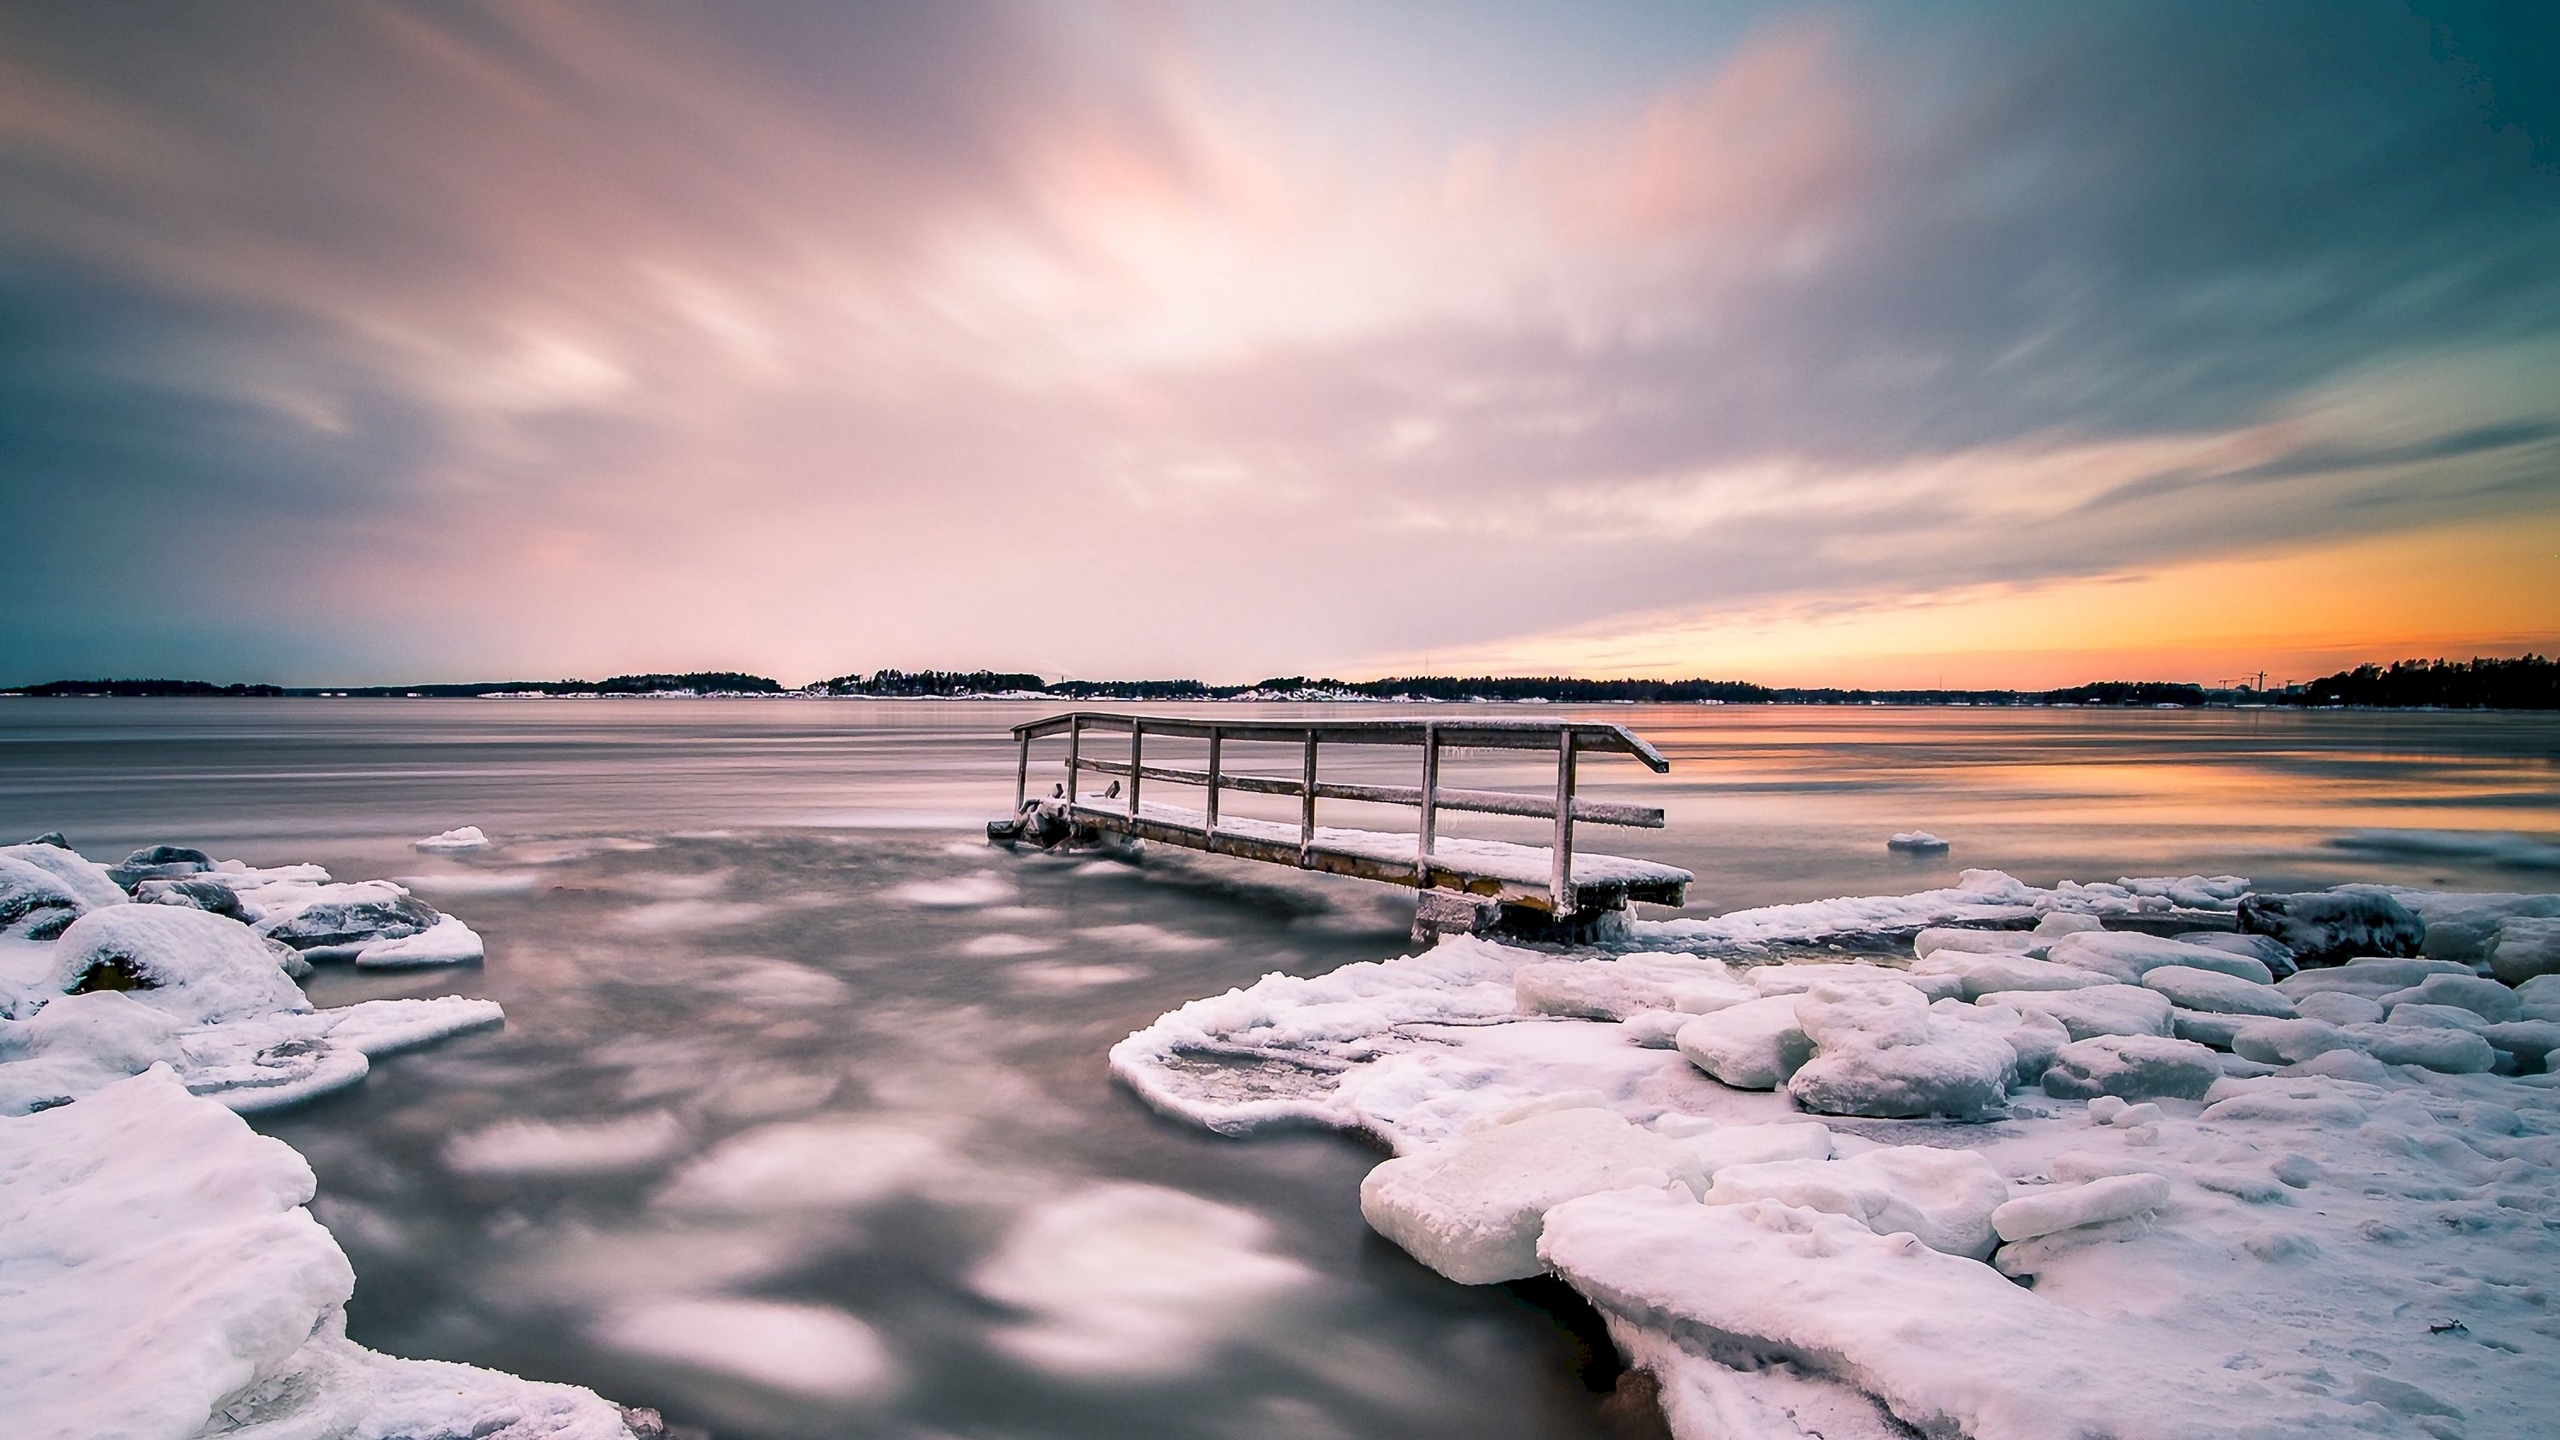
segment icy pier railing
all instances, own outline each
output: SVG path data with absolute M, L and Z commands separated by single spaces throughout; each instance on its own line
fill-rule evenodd
M 1657 808 L 1593 801 L 1575 795 L 1578 765 L 1583 755 L 1630 755 L 1658 774 L 1670 765 L 1654 747 L 1618 724 L 1539 719 L 1231 721 L 1076 710 L 1012 728 L 1019 752 L 1015 815 L 1027 810 L 1033 742 L 1064 737 L 1064 821 L 1185 846 L 1414 886 L 1469 891 L 1570 916 L 1589 899 L 1620 906 L 1628 897 L 1678 905 L 1691 876 L 1670 867 L 1600 856 L 1576 865 L 1576 823 L 1662 829 L 1665 815 Z M 1556 757 L 1552 795 L 1452 787 L 1441 783 L 1444 752 L 1453 751 L 1552 751 Z M 1341 746 L 1418 748 L 1419 785 L 1347 784 L 1319 777 L 1320 759 Z M 1483 841 L 1440 842 L 1437 823 L 1444 810 L 1545 819 L 1554 825 L 1550 850 Z M 1318 827 L 1318 801 L 1327 799 L 1412 807 L 1419 811 L 1418 837 Z M 1301 749 L 1297 776 L 1235 773 L 1225 769 L 1223 747 L 1228 740 L 1292 743 Z M 1230 791 L 1296 797 L 1301 801 L 1294 837 L 1271 821 L 1221 819 L 1221 795 Z M 1205 769 L 1146 764 L 1150 737 L 1207 741 Z M 1143 802 L 1150 781 L 1202 789 L 1206 802 L 1196 811 Z M 1126 778 L 1126 796 L 1106 806 L 1080 788 L 1086 773 Z M 1088 754 L 1086 740 L 1097 733 L 1127 736 L 1126 761 Z M 1543 859 L 1544 876 L 1521 874 L 1522 860 Z

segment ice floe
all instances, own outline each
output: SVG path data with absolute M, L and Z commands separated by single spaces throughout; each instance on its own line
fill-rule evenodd
M 1181 1007 L 1113 1048 L 1113 1070 L 1153 1106 L 1229 1133 L 1306 1122 L 1369 1131 L 1394 1148 L 1361 1192 L 1371 1225 L 1441 1273 L 1472 1284 L 1553 1271 L 1595 1304 L 1629 1363 L 1652 1370 L 1665 1417 L 1680 1440 L 1807 1433 L 2075 1440 L 2203 1435 L 2538 1437 L 2560 1397 L 2560 1131 L 2560 973 L 2507 982 L 2479 972 L 2511 926 L 2520 952 L 2538 944 L 2545 897 L 2390 898 L 2369 887 L 2263 898 L 2229 876 L 2034 888 L 1993 872 L 1968 872 L 1958 887 L 1635 926 L 1634 947 L 1561 954 L 1468 938 L 1311 978 L 1282 975 Z M 2422 957 L 2429 910 L 2476 928 L 2467 961 Z M 1874 960 L 1851 964 L 1804 953 L 1845 937 Z
M 477 825 L 457 827 L 413 842 L 413 848 L 423 852 L 455 852 L 488 849 L 493 842 Z

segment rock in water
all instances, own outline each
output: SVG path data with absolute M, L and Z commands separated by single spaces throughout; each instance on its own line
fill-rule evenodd
M 2355 956 L 2409 957 L 2419 955 L 2427 933 L 2424 922 L 2392 895 L 2375 889 L 2243 896 L 2237 910 L 2242 933 L 2268 935 L 2289 948 L 2304 963 L 2334 963 Z
M 130 892 L 145 879 L 180 878 L 212 870 L 215 862 L 201 849 L 164 844 L 159 844 L 136 850 L 108 871 L 118 884 Z

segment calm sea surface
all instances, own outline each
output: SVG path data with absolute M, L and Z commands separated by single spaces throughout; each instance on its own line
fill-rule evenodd
M 1168 1008 L 1281 969 L 1304 973 L 1402 952 L 1410 899 L 1383 888 L 1180 854 L 1126 864 L 1008 855 L 978 838 L 1012 800 L 1014 750 L 1004 731 L 1043 705 L 770 701 L 0 701 L 0 835 L 59 829 L 96 859 L 166 840 L 261 864 L 316 860 L 342 879 L 400 876 L 488 938 L 485 968 L 392 978 L 325 971 L 310 986 L 320 1003 L 458 991 L 503 1001 L 507 1027 L 380 1063 L 361 1089 L 261 1123 L 312 1159 L 322 1215 L 357 1266 L 352 1333 L 375 1347 L 578 1382 L 719 1435 L 1569 1436 L 1606 1434 L 1586 1345 L 1534 1287 L 1461 1290 L 1367 1233 L 1355 1201 L 1374 1151 L 1330 1134 L 1223 1140 L 1153 1117 L 1107 1079 L 1107 1046 Z M 2368 880 L 2481 889 L 2555 889 L 2546 849 L 2342 848 L 2357 831 L 2496 831 L 2560 840 L 2560 720 L 2528 716 L 1648 707 L 1530 710 L 1626 723 L 1673 759 L 1660 778 L 1625 760 L 1586 763 L 1584 793 L 1664 806 L 1665 832 L 1585 831 L 1585 846 L 1675 862 L 1699 874 L 1691 912 L 1937 885 L 1976 865 L 2037 881 L 2234 872 L 2276 888 Z M 1536 787 L 1542 767 L 1477 757 L 1452 761 L 1451 782 Z M 409 840 L 471 823 L 502 843 L 480 855 L 428 859 Z M 753 1329 L 702 1317 L 849 1315 L 867 1327 Z M 1954 842 L 1940 860 L 1887 854 L 1885 836 L 1918 827 Z M 1351 769 L 1409 784 L 1410 751 Z M 786 1313 L 685 1309 L 703 1298 L 797 1306 Z M 1219 706 L 1220 716 L 1305 714 L 1289 707 Z M 1454 828 L 1535 841 L 1534 825 Z M 1349 716 L 1411 715 L 1424 707 L 1340 707 Z M 739 1378 L 760 1357 L 788 1384 Z

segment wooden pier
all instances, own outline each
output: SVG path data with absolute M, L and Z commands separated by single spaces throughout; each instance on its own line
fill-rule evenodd
M 1629 755 L 1659 774 L 1669 762 L 1639 737 L 1615 724 L 1502 718 L 1296 721 L 1222 720 L 1076 710 L 1013 728 L 1019 748 L 1015 813 L 988 826 L 996 843 L 1090 844 L 1112 835 L 1420 889 L 1416 933 L 1505 928 L 1546 933 L 1561 927 L 1585 931 L 1635 901 L 1678 906 L 1693 876 L 1675 867 L 1577 850 L 1576 824 L 1662 828 L 1660 809 L 1593 801 L 1575 794 L 1580 759 L 1587 755 Z M 1450 787 L 1442 779 L 1444 756 L 1467 751 L 1550 751 L 1557 757 L 1551 793 Z M 1347 784 L 1322 778 L 1319 763 L 1345 747 L 1416 748 L 1418 785 Z M 1447 811 L 1547 819 L 1553 828 L 1547 847 L 1441 836 L 1438 819 Z M 1319 825 L 1322 799 L 1414 807 L 1420 822 L 1412 833 Z M 1280 742 L 1300 749 L 1296 775 L 1258 774 L 1227 769 L 1224 750 L 1227 741 Z M 1293 797 L 1299 801 L 1296 823 L 1222 815 L 1221 796 L 1231 792 Z M 1034 742 L 1063 739 L 1065 780 L 1048 798 L 1030 793 Z M 1198 769 L 1148 763 L 1149 739 L 1206 741 L 1206 764 Z M 1095 754 L 1089 745 L 1097 736 L 1126 737 L 1125 759 Z M 1197 807 L 1150 798 L 1169 785 L 1201 792 Z M 1096 794 L 1085 782 L 1105 778 L 1121 781 Z

